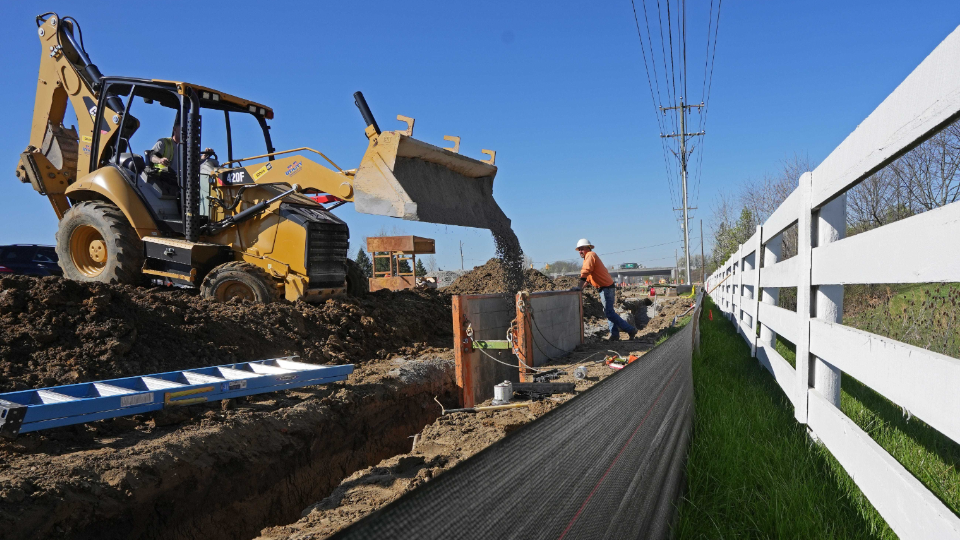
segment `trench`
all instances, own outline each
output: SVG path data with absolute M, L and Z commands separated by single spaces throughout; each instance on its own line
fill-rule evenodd
M 433 399 L 455 400 L 454 370 L 450 361 L 436 361 L 374 381 L 316 389 L 317 396 L 269 414 L 256 414 L 195 437 L 182 428 L 155 443 L 141 460 L 102 476 L 99 482 L 68 486 L 58 491 L 56 504 L 37 504 L 19 518 L 18 526 L 8 538 L 133 538 L 182 540 L 200 538 L 208 540 L 255 538 L 264 527 L 297 521 L 304 508 L 328 495 L 342 480 L 354 472 L 411 449 L 411 437 L 437 418 L 439 409 Z

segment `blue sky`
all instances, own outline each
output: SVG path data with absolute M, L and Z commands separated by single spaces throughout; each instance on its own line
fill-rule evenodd
M 461 153 L 481 159 L 480 148 L 497 150 L 496 198 L 511 220 L 525 250 L 538 263 L 576 256 L 572 248 L 580 237 L 590 237 L 600 254 L 633 250 L 604 256 L 604 263 L 639 262 L 652 266 L 671 263 L 680 235 L 671 204 L 658 128 L 629 0 L 606 2 L 242 2 L 109 2 L 6 2 L 0 18 L 0 63 L 6 84 L 0 86 L 0 102 L 5 104 L 5 128 L 0 134 L 0 164 L 6 163 L 8 188 L 0 205 L 0 243 L 53 243 L 57 221 L 47 201 L 12 175 L 19 155 L 28 142 L 40 46 L 33 17 L 48 10 L 75 17 L 81 23 L 88 52 L 105 74 L 191 81 L 268 104 L 277 112 L 271 130 L 277 149 L 307 146 L 322 150 L 344 168 L 356 168 L 365 148 L 364 126 L 350 95 L 362 89 L 382 129 L 400 129 L 396 114 L 416 117 L 415 137 L 442 146 L 444 134 L 462 136 Z M 699 196 L 690 202 L 706 225 L 717 193 L 777 169 L 780 161 L 797 153 L 819 164 L 960 22 L 958 1 L 723 1 Z M 494 253 L 489 232 L 357 214 L 349 205 L 336 212 L 351 225 L 352 257 L 364 238 L 382 229 L 436 238 L 440 267 L 459 267 L 462 240 L 466 267 L 481 264 Z M 707 1 L 688 0 L 691 99 L 698 101 L 706 44 Z M 667 242 L 674 244 L 639 250 L 632 249 Z M 694 220 L 691 237 L 699 236 Z

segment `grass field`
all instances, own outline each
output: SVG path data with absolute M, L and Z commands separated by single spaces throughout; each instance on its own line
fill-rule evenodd
M 844 305 L 844 324 L 853 327 L 956 358 L 960 357 L 960 323 L 957 305 L 960 300 L 960 284 L 896 284 L 892 285 L 855 285 L 846 287 Z
M 960 512 L 960 446 L 919 419 L 909 417 L 903 409 L 845 373 L 841 382 L 841 410 L 883 448 L 894 457 L 935 495 L 956 513 Z M 956 286 L 917 284 L 894 286 L 853 287 L 846 295 L 845 302 L 853 305 L 844 315 L 844 324 L 955 357 L 958 355 L 955 304 L 960 295 Z M 860 507 L 864 517 L 878 529 L 885 527 L 882 519 L 869 504 Z M 776 349 L 791 365 L 795 365 L 794 346 L 780 339 Z M 838 464 L 827 455 L 841 482 L 850 482 Z
M 677 538 L 896 538 L 862 494 L 827 452 L 811 442 L 804 428 L 795 421 L 791 405 L 770 375 L 749 354 L 749 348 L 712 302 L 707 298 L 701 319 L 701 352 L 694 355 L 693 364 L 696 415 L 687 468 L 688 486 L 680 505 L 675 534 Z M 708 320 L 710 309 L 713 313 L 713 321 Z

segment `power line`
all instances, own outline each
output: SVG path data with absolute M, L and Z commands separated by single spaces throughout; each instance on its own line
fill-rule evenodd
M 682 242 L 682 240 L 677 240 L 673 241 L 657 244 L 644 246 L 623 250 L 611 252 L 599 253 L 597 255 L 610 255 L 642 250 L 657 247 L 676 244 Z M 558 262 L 575 261 L 579 258 L 571 258 L 567 259 L 558 259 L 554 261 L 533 261 L 536 262 L 543 262 L 545 263 Z M 697 237 L 692 240 L 698 239 Z
M 702 88 L 702 102 L 706 105 L 701 115 L 701 125 L 700 130 L 705 131 L 707 116 L 709 109 L 710 98 L 712 91 L 712 81 L 715 64 L 715 59 L 719 28 L 722 4 L 722 0 L 718 0 L 716 18 L 716 24 L 713 24 L 713 0 L 711 0 L 710 14 L 709 21 L 707 39 L 707 49 L 705 59 L 704 79 L 705 95 Z M 702 163 L 705 144 L 701 144 L 701 148 L 697 170 L 696 195 L 695 201 L 699 201 L 700 185 L 702 174 Z M 710 34 L 711 27 L 713 31 L 713 40 L 712 53 L 711 55 Z M 709 76 L 707 78 L 707 61 L 710 67 Z

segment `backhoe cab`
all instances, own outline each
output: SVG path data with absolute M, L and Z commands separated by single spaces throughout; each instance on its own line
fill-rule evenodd
M 347 257 L 350 230 L 331 210 L 352 201 L 360 212 L 441 223 L 487 228 L 507 221 L 492 197 L 493 157 L 486 163 L 457 154 L 459 142 L 452 149 L 438 148 L 412 138 L 413 119 L 407 119 L 407 130 L 381 132 L 360 92 L 354 96 L 367 125 L 368 148 L 358 169 L 345 171 L 319 152 L 308 148 L 276 152 L 266 120 L 274 118 L 271 108 L 203 86 L 182 82 L 102 76 L 74 35 L 76 21 L 49 13 L 38 17 L 38 32 L 43 48 L 30 146 L 22 153 L 16 176 L 49 199 L 59 219 L 57 250 L 65 276 L 75 280 L 134 284 L 148 277 L 200 288 L 202 295 L 224 301 L 234 298 L 268 302 L 279 298 L 317 300 L 343 292 L 362 294 L 368 280 Z M 265 149 L 257 156 L 234 159 L 237 124 L 256 127 Z M 66 129 L 62 123 L 68 101 L 77 113 L 78 129 Z M 304 157 L 303 151 L 321 156 L 333 170 Z M 324 194 L 333 205 L 328 208 L 305 195 Z M 219 150 L 226 159 L 221 165 L 216 151 L 200 151 L 207 146 Z M 249 128 L 239 134 L 245 144 L 252 138 Z

